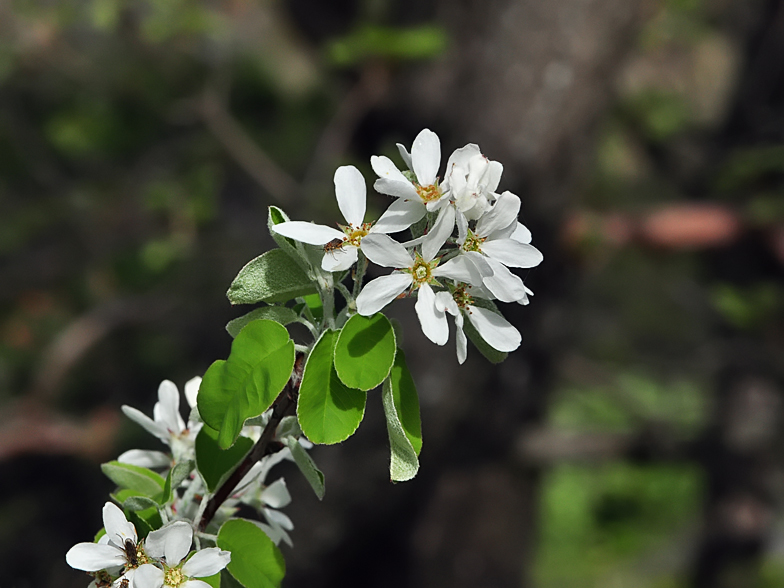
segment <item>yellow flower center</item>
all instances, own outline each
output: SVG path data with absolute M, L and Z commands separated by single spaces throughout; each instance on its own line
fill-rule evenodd
M 373 223 L 364 223 L 358 227 L 354 227 L 352 224 L 342 228 L 346 236 L 343 244 L 349 244 L 356 247 L 359 247 L 362 239 L 367 235 Z
M 466 292 L 466 285 L 461 285 L 454 290 L 452 295 L 454 300 L 459 308 L 467 309 L 468 306 L 474 305 L 474 300 L 472 296 Z
M 176 588 L 185 582 L 187 578 L 184 575 L 182 571 L 178 566 L 174 568 L 166 568 L 164 575 L 164 585 L 172 588 Z
M 440 188 L 438 184 L 434 184 L 423 186 L 415 184 L 416 190 L 418 194 L 422 201 L 426 203 L 431 202 L 437 200 L 441 197 L 442 193 Z
M 466 239 L 462 246 L 463 251 L 481 252 L 481 245 L 486 241 L 486 237 L 479 237 L 476 235 L 469 229 Z

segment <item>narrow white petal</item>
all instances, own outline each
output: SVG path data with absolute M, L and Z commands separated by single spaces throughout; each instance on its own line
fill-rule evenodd
M 441 291 L 435 294 L 435 307 L 442 312 L 448 312 L 454 316 L 459 315 L 459 310 L 452 295 L 449 292 Z
M 208 577 L 217 573 L 228 565 L 231 560 L 231 556 L 230 552 L 222 550 L 217 547 L 213 547 L 200 550 L 196 553 L 183 565 L 182 570 L 185 575 L 189 577 Z
M 145 548 L 148 554 L 157 558 L 164 556 L 169 566 L 174 566 L 180 563 L 190 550 L 193 536 L 193 531 L 191 525 L 183 521 L 176 521 L 160 529 L 150 532 L 145 541 Z
M 359 227 L 363 223 L 366 210 L 366 185 L 365 180 L 360 171 L 355 166 L 341 166 L 336 171 L 334 175 L 335 192 L 338 205 L 346 221 L 355 227 Z
M 88 572 L 92 572 L 115 566 L 125 565 L 126 561 L 124 553 L 114 546 L 110 545 L 104 545 L 84 542 L 71 547 L 66 554 L 66 561 L 72 568 Z
M 522 243 L 530 244 L 532 237 L 531 231 L 525 226 L 517 221 L 515 231 L 510 235 L 510 238 Z
M 124 404 L 121 408 L 122 412 L 130 419 L 140 425 L 151 434 L 168 444 L 170 439 L 170 436 L 167 429 L 163 426 L 155 422 L 143 413 L 137 409 Z
M 428 129 L 424 129 L 418 134 L 413 143 L 411 153 L 412 166 L 418 181 L 421 186 L 427 186 L 435 183 L 441 158 L 440 143 L 438 136 L 433 132 Z
M 133 588 L 160 588 L 163 586 L 164 578 L 164 572 L 160 569 L 152 564 L 144 564 L 135 570 L 133 576 Z
M 505 318 L 498 314 L 485 308 L 477 307 L 469 307 L 468 319 L 476 329 L 484 340 L 492 347 L 503 352 L 511 352 L 518 348 L 521 342 L 521 336 L 517 329 L 508 322 Z
M 369 234 L 363 238 L 360 245 L 363 252 L 369 260 L 376 264 L 384 267 L 401 268 L 408 268 L 412 266 L 414 262 L 413 258 L 402 245 L 385 234 L 378 233 Z
M 496 298 L 504 302 L 515 302 L 526 296 L 525 286 L 520 278 L 514 274 L 504 265 L 490 258 L 485 258 L 485 261 L 489 264 L 493 271 L 492 275 L 483 277 L 483 282 L 485 286 L 492 294 Z
M 470 258 L 466 255 L 459 255 L 436 267 L 433 271 L 434 277 L 443 277 L 467 284 L 478 285 L 482 284 L 482 275 Z M 491 276 L 492 272 L 488 269 L 487 274 Z
M 137 534 L 134 525 L 127 520 L 122 510 L 114 504 L 110 502 L 106 502 L 102 511 L 104 526 L 110 541 L 119 547 L 123 547 L 127 539 L 130 539 L 135 545 L 137 541 Z
M 116 459 L 122 463 L 148 468 L 159 468 L 171 466 L 172 462 L 171 456 L 159 451 L 133 449 L 125 452 Z
M 487 256 L 500 262 L 509 267 L 530 268 L 538 265 L 543 261 L 543 256 L 541 252 L 530 244 L 526 244 L 510 239 L 501 239 L 485 242 L 482 246 L 482 250 Z
M 357 261 L 358 255 L 358 248 L 350 245 L 345 245 L 344 247 L 324 253 L 321 266 L 323 270 L 331 272 L 344 271 L 351 267 Z
M 465 242 L 467 236 L 468 226 L 468 221 L 462 211 L 457 211 L 456 218 L 456 224 L 458 228 L 458 238 L 457 242 L 461 245 Z
M 263 490 L 261 500 L 272 508 L 283 508 L 291 502 L 291 496 L 288 490 L 284 479 L 280 478 Z
M 459 364 L 463 364 L 467 357 L 467 339 L 463 329 L 463 318 L 461 314 L 455 318 L 456 328 L 456 351 Z
M 184 582 L 179 588 L 212 588 L 212 586 L 206 582 L 196 579 L 189 579 Z
M 168 380 L 164 380 L 159 387 L 158 394 L 159 400 L 154 407 L 154 420 L 158 423 L 166 427 L 168 431 L 178 434 L 185 429 L 185 424 L 179 412 L 179 405 L 180 399 L 179 392 L 175 384 Z
M 184 387 L 184 393 L 187 401 L 190 407 L 193 408 L 197 405 L 197 398 L 198 392 L 202 379 L 199 375 L 187 381 Z
M 499 162 L 490 160 L 488 169 L 486 171 L 484 180 L 485 182 L 485 190 L 493 194 L 497 190 L 503 170 L 503 165 Z
M 264 508 L 264 514 L 268 521 L 276 524 L 282 528 L 288 530 L 293 530 L 294 526 L 293 523 L 287 515 L 279 511 L 268 508 Z
M 406 149 L 404 145 L 397 143 L 396 145 L 401 157 L 409 170 L 412 170 L 412 161 L 411 156 L 407 149 Z
M 393 274 L 377 278 L 366 284 L 356 300 L 357 308 L 358 313 L 364 316 L 369 316 L 374 314 L 382 309 L 408 288 L 412 283 L 412 279 L 411 275 L 404 273 L 393 273 Z
M 371 166 L 373 170 L 380 178 L 402 182 L 410 184 L 410 182 L 390 159 L 385 156 L 371 156 Z
M 415 308 L 423 333 L 434 343 L 438 345 L 444 345 L 448 340 L 449 335 L 448 324 L 445 313 L 436 307 L 435 294 L 432 289 L 428 284 L 424 284 L 419 288 Z
M 512 223 L 516 221 L 520 207 L 520 201 L 519 197 L 507 191 L 500 195 L 493 207 L 480 218 L 477 223 L 476 232 L 479 236 L 485 237 L 508 226 Z
M 405 178 L 401 180 L 394 179 L 380 178 L 374 182 L 374 188 L 377 192 L 400 198 L 419 200 L 419 196 L 413 184 Z
M 345 236 L 343 232 L 331 227 L 302 221 L 289 221 L 272 226 L 272 230 L 282 236 L 306 243 L 316 245 L 323 245 L 335 239 L 341 239 Z
M 455 223 L 455 208 L 452 206 L 445 206 L 440 212 L 432 228 L 423 241 L 422 246 L 422 256 L 427 261 L 431 261 L 437 254 L 446 241 L 451 235 L 454 229 Z
M 370 231 L 372 233 L 395 233 L 406 229 L 422 218 L 426 214 L 426 209 L 418 198 L 415 200 L 408 200 L 401 198 L 397 198 L 382 215 Z

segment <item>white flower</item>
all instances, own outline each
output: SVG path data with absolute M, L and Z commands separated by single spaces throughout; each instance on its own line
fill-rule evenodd
M 134 588 L 209 588 L 209 584 L 195 578 L 209 577 L 217 573 L 228 565 L 231 559 L 231 554 L 216 547 L 203 549 L 197 552 L 183 564 L 182 560 L 187 556 L 191 548 L 193 532 L 192 527 L 184 521 L 177 521 L 148 534 L 145 544 L 148 555 L 161 561 L 163 569 L 151 564 L 145 564 L 138 568 L 134 577 Z
M 126 405 L 121 407 L 124 414 L 170 447 L 175 464 L 193 458 L 193 446 L 195 438 L 202 425 L 201 423 L 190 421 L 187 427 L 179 411 L 180 398 L 176 385 L 168 380 L 164 380 L 159 386 L 158 395 L 159 399 L 153 408 L 153 420 L 137 409 Z M 163 467 L 171 465 L 170 457 L 162 452 L 141 450 L 131 450 L 124 453 L 117 459 L 121 462 L 146 467 Z M 185 386 L 186 399 L 191 408 L 195 407 L 197 394 L 201 381 L 199 376 L 188 381 Z
M 347 270 L 357 261 L 359 247 L 362 240 L 369 233 L 383 233 L 390 232 L 381 224 L 363 223 L 366 210 L 366 187 L 364 178 L 355 166 L 342 166 L 337 169 L 334 176 L 335 192 L 339 208 L 348 224 L 339 230 L 328 226 L 301 221 L 288 221 L 273 226 L 272 230 L 280 235 L 310 244 L 324 246 L 325 252 L 322 261 L 322 269 L 332 272 Z
M 453 152 L 448 161 L 443 185 L 444 189 L 448 190 L 460 213 L 464 215 L 467 220 L 478 220 L 490 207 L 490 203 L 497 198 L 496 190 L 504 167 L 498 161 L 491 161 L 482 154 L 478 146 L 474 144 L 469 144 Z
M 507 267 L 529 268 L 534 267 L 543 261 L 542 253 L 530 244 L 530 233 L 517 220 L 521 200 L 515 195 L 507 191 L 500 195 L 493 207 L 478 220 L 473 231 L 469 229 L 465 237 L 458 239 L 461 255 L 470 261 L 482 277 L 483 284 L 495 298 L 504 302 L 527 302 L 527 297 L 530 292 L 524 285 L 521 279 L 510 271 Z
M 402 145 L 398 145 L 402 157 L 413 172 L 415 180 L 407 178 L 387 156 L 371 156 L 371 166 L 379 177 L 374 184 L 374 188 L 381 193 L 398 198 L 379 219 L 378 225 L 383 226 L 385 234 L 404 230 L 422 218 L 427 211 L 433 212 L 439 210 L 449 201 L 447 192 L 439 186 L 437 175 L 441 159 L 440 142 L 438 136 L 427 128 L 418 134 L 413 143 L 410 156 Z
M 467 340 L 463 329 L 465 315 L 480 335 L 491 347 L 503 352 L 511 352 L 518 348 L 521 342 L 521 334 L 504 317 L 490 310 L 474 305 L 474 300 L 465 285 L 456 288 L 452 293 L 444 291 L 437 293 L 435 303 L 437 308 L 454 316 L 456 328 L 456 345 L 458 361 L 461 365 L 467 357 Z
M 444 345 L 448 339 L 448 329 L 443 312 L 437 310 L 434 303 L 435 294 L 430 285 L 437 284 L 436 277 L 457 279 L 449 262 L 439 267 L 439 260 L 434 258 L 444 241 L 435 229 L 424 238 L 421 255 L 417 251 L 413 256 L 399 243 L 385 235 L 370 235 L 364 239 L 362 246 L 363 251 L 371 261 L 379 265 L 399 269 L 390 275 L 379 277 L 366 284 L 356 300 L 358 314 L 369 316 L 379 311 L 408 289 L 417 290 L 417 300 L 415 307 L 423 332 L 430 340 L 439 345 Z
M 102 511 L 104 527 L 106 532 L 97 543 L 82 542 L 72 547 L 66 554 L 66 561 L 73 568 L 89 572 L 96 572 L 109 569 L 123 570 L 122 578 L 126 578 L 131 581 L 140 564 L 144 562 L 145 557 L 143 549 L 137 544 L 138 538 L 134 525 L 127 520 L 122 510 L 111 502 L 106 502 Z

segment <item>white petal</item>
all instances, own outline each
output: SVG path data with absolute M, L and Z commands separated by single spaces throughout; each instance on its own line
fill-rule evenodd
M 482 283 L 482 274 L 468 255 L 459 255 L 436 267 L 433 271 L 434 277 L 445 277 L 460 282 L 468 284 L 479 285 Z M 486 264 L 481 267 L 487 268 L 486 274 L 491 276 L 492 272 Z
M 519 197 L 507 191 L 500 195 L 493 207 L 478 220 L 476 228 L 476 234 L 480 236 L 485 237 L 494 232 L 509 226 L 512 223 L 516 221 L 520 207 L 520 201 Z
M 504 302 L 515 302 L 525 297 L 526 295 L 525 287 L 521 279 L 510 271 L 506 266 L 490 258 L 485 258 L 486 263 L 488 263 L 493 271 L 492 275 L 483 277 L 483 283 L 495 298 Z
M 427 261 L 431 261 L 437 254 L 446 241 L 451 235 L 454 229 L 455 223 L 455 209 L 452 205 L 442 208 L 432 228 L 423 241 L 422 246 L 422 256 Z
M 516 227 L 510 238 L 522 243 L 529 244 L 532 239 L 532 235 L 529 229 L 522 224 L 517 221 Z
M 114 546 L 83 542 L 73 546 L 69 550 L 66 555 L 66 561 L 72 568 L 88 572 L 92 572 L 115 566 L 122 566 L 127 562 L 124 553 Z
M 393 274 L 377 278 L 366 284 L 356 300 L 357 308 L 358 313 L 364 316 L 369 316 L 374 314 L 382 309 L 410 286 L 413 282 L 411 275 L 404 273 L 393 273 Z
M 154 420 L 158 423 L 166 427 L 168 431 L 178 434 L 185 429 L 185 424 L 179 412 L 179 403 L 180 399 L 179 392 L 175 384 L 168 380 L 164 380 L 159 387 L 158 394 L 159 400 L 154 407 Z
M 440 143 L 438 136 L 433 132 L 428 129 L 424 129 L 418 134 L 413 143 L 411 153 L 412 165 L 419 184 L 422 186 L 428 186 L 435 183 L 441 158 Z
M 500 162 L 494 161 L 490 161 L 483 180 L 485 183 L 485 187 L 486 191 L 493 193 L 497 190 L 503 170 L 503 166 Z
M 293 523 L 288 516 L 283 513 L 279 511 L 268 508 L 264 508 L 264 513 L 265 517 L 272 523 L 284 529 L 289 530 L 293 530 L 294 526 Z
M 184 582 L 179 588 L 212 588 L 212 586 L 206 582 L 196 579 L 189 579 Z
M 145 548 L 148 554 L 155 558 L 165 557 L 168 566 L 174 566 L 180 563 L 190 550 L 193 536 L 193 531 L 191 525 L 183 521 L 176 521 L 166 526 L 149 533 L 145 541 Z
M 374 188 L 377 192 L 401 198 L 418 200 L 420 199 L 415 187 L 410 181 L 404 178 L 402 180 L 381 178 L 374 182 Z
M 526 244 L 510 239 L 498 239 L 500 240 L 488 241 L 482 244 L 482 250 L 487 256 L 500 262 L 509 267 L 530 268 L 538 265 L 543 261 L 543 256 L 541 252 L 530 244 Z
M 159 451 L 133 449 L 125 452 L 116 459 L 122 463 L 148 468 L 156 468 L 169 467 L 172 463 L 172 459 L 169 455 Z
M 415 308 L 423 333 L 434 343 L 438 345 L 444 345 L 448 340 L 449 335 L 448 324 L 445 313 L 437 308 L 435 302 L 435 294 L 430 286 L 425 283 L 419 288 Z
M 518 348 L 521 342 L 521 336 L 517 329 L 513 326 L 502 316 L 494 312 L 484 308 L 471 306 L 468 316 L 469 320 L 479 333 L 484 340 L 492 347 L 503 352 L 511 352 Z
M 451 177 L 455 172 L 455 168 L 458 167 L 462 169 L 463 179 L 464 184 L 464 177 L 468 169 L 468 163 L 472 157 L 482 152 L 476 144 L 468 144 L 463 147 L 456 150 L 451 154 L 447 164 L 445 180 L 450 181 L 450 187 L 453 187 Z
M 463 364 L 467 357 L 467 339 L 463 329 L 463 318 L 461 314 L 455 318 L 456 328 L 456 351 L 459 364 Z
M 323 245 L 335 239 L 341 239 L 345 236 L 343 232 L 331 227 L 302 221 L 288 221 L 271 226 L 273 231 L 283 236 L 302 242 L 315 245 Z
M 170 437 L 168 430 L 163 426 L 155 422 L 143 413 L 137 409 L 124 404 L 121 408 L 122 411 L 127 417 L 143 427 L 147 431 L 167 444 L 169 443 Z
M 358 248 L 350 245 L 346 245 L 341 248 L 324 253 L 322 260 L 321 266 L 323 270 L 331 272 L 344 271 L 351 267 L 357 261 L 358 255 Z
M 135 545 L 137 542 L 137 534 L 134 525 L 127 520 L 122 510 L 114 504 L 110 502 L 106 502 L 102 511 L 104 527 L 109 538 L 110 542 L 123 549 L 126 539 L 130 539 Z
M 208 577 L 217 573 L 228 565 L 231 560 L 231 555 L 229 551 L 224 551 L 217 547 L 213 547 L 200 550 L 196 553 L 183 565 L 182 570 L 185 575 L 189 577 Z
M 134 588 L 160 588 L 163 586 L 164 576 L 164 572 L 160 569 L 152 564 L 147 563 L 136 569 L 133 575 L 133 584 Z
M 359 227 L 363 223 L 366 209 L 366 185 L 365 180 L 360 171 L 355 166 L 341 166 L 336 171 L 334 175 L 335 192 L 339 208 L 344 217 L 347 222 L 355 227 Z
M 456 224 L 458 228 L 458 238 L 457 242 L 461 245 L 465 242 L 467 236 L 468 226 L 468 221 L 465 216 L 462 212 L 458 210 L 456 216 Z
M 363 238 L 360 245 L 363 252 L 369 260 L 376 264 L 384 267 L 401 268 L 408 268 L 412 266 L 414 262 L 413 258 L 402 245 L 385 234 L 375 233 L 367 235 Z
M 459 310 L 452 295 L 449 292 L 441 291 L 435 294 L 435 307 L 442 312 L 448 312 L 454 316 L 459 315 Z
M 412 170 L 412 163 L 411 156 L 407 149 L 406 149 L 404 145 L 397 143 L 396 145 L 401 157 L 406 165 L 408 169 Z
M 397 198 L 382 215 L 370 231 L 372 233 L 395 233 L 406 229 L 422 218 L 426 214 L 426 209 L 418 198 L 415 200 L 408 200 L 401 198 Z
M 291 496 L 288 490 L 284 479 L 280 478 L 263 490 L 261 500 L 272 508 L 283 508 L 291 502 Z
M 371 166 L 375 173 L 381 178 L 410 184 L 410 182 L 390 159 L 385 156 L 371 156 Z
M 197 405 L 197 398 L 198 392 L 202 379 L 199 375 L 187 381 L 184 387 L 184 393 L 187 401 L 190 407 L 193 408 Z

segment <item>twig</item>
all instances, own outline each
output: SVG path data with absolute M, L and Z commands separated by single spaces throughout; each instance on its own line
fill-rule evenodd
M 280 204 L 289 204 L 299 192 L 299 186 L 295 180 L 275 163 L 246 133 L 225 106 L 214 89 L 206 88 L 202 95 L 199 112 L 208 129 L 242 168 L 275 200 Z
M 282 444 L 272 442 L 277 428 L 282 419 L 296 406 L 296 401 L 304 367 L 304 354 L 297 353 L 292 376 L 284 389 L 273 404 L 273 412 L 258 441 L 245 458 L 226 481 L 209 501 L 198 524 L 198 530 L 204 531 L 222 504 L 229 498 L 236 487 L 257 461 L 283 448 Z

